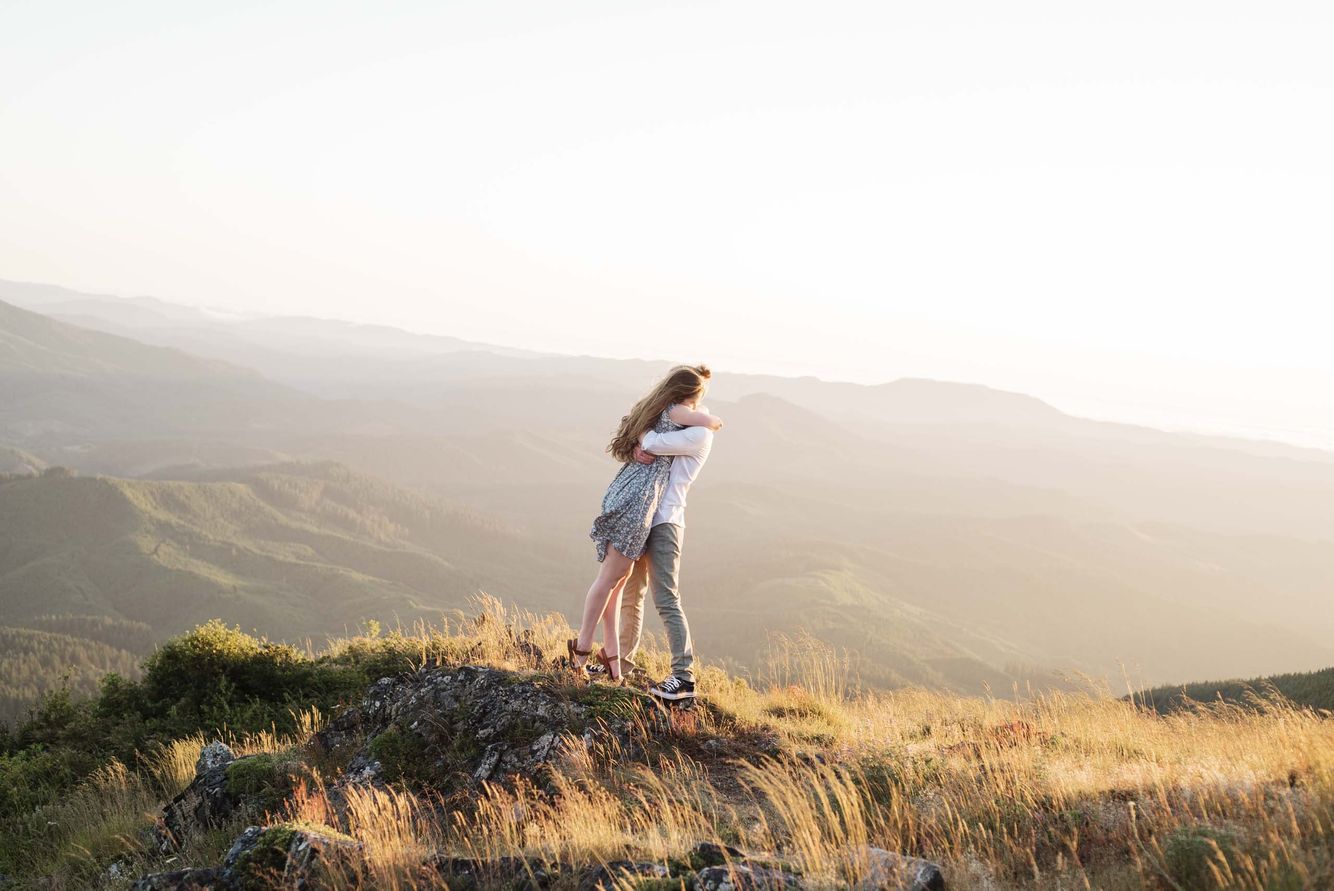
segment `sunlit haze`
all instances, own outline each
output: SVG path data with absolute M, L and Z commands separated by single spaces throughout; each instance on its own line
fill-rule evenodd
M 977 382 L 1033 394 L 1076 414 L 1334 447 L 1334 351 L 1330 347 L 1334 228 L 1334 61 L 1329 52 L 1334 6 L 1311 3 L 439 3 L 51 3 L 0 3 L 0 277 L 128 296 L 141 294 L 239 312 L 296 313 L 377 322 L 493 343 L 558 352 L 710 361 L 717 368 L 876 382 L 908 375 Z

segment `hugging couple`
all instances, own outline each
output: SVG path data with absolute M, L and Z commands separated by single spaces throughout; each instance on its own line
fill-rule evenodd
M 671 674 L 648 690 L 656 698 L 672 701 L 695 697 L 694 657 L 689 628 L 680 600 L 678 581 L 687 492 L 709 454 L 714 432 L 722 428 L 723 420 L 706 412 L 701 404 L 712 372 L 703 365 L 674 367 L 623 419 L 607 450 L 623 464 L 604 496 L 601 512 L 591 530 L 601 568 L 586 596 L 578 637 L 567 641 L 568 656 L 575 670 L 621 683 L 624 667 L 632 670 L 642 634 L 644 598 L 651 586 L 654 603 L 665 626 L 672 656 Z M 603 627 L 603 645 L 593 658 L 592 641 L 599 620 Z

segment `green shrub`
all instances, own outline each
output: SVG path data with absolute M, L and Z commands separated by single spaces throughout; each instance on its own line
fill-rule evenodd
M 273 785 L 278 772 L 277 760 L 272 754 L 262 753 L 233 761 L 225 768 L 225 785 L 227 792 L 235 796 L 254 795 Z
M 25 813 L 52 800 L 54 796 L 69 788 L 86 776 L 102 762 L 93 754 L 64 747 L 51 748 L 35 745 L 25 749 L 0 756 L 0 815 L 13 815 Z
M 260 639 L 214 620 L 167 642 L 143 662 L 143 679 L 135 682 L 115 673 L 104 676 L 94 697 L 76 699 L 68 686 L 46 693 L 34 706 L 26 722 L 0 733 L 0 838 L 29 830 L 20 828 L 21 818 L 76 786 L 96 768 L 114 758 L 133 766 L 140 752 L 197 733 L 244 733 L 272 729 L 284 734 L 296 730 L 293 714 L 314 706 L 326 714 L 342 703 L 355 700 L 373 680 L 410 670 L 423 659 L 422 642 L 397 633 L 351 639 L 330 652 L 314 658 L 290 646 Z M 410 739 L 384 741 L 385 761 L 402 765 L 397 773 L 405 779 L 428 780 L 425 759 L 414 760 Z M 426 655 L 439 660 L 458 656 L 459 642 L 441 636 Z M 0 853 L 0 872 L 6 871 Z
M 272 728 L 284 733 L 295 730 L 293 713 L 313 706 L 327 712 L 339 703 L 357 698 L 372 679 L 365 667 L 393 658 L 368 645 L 357 659 L 312 658 L 289 646 L 267 642 L 213 621 L 166 643 L 144 662 L 144 680 L 135 683 L 113 673 L 103 678 L 97 697 L 76 700 L 67 687 L 46 694 L 33 709 L 28 720 L 0 739 L 0 755 L 7 760 L 0 776 L 12 779 L 0 793 L 0 834 L 6 819 L 33 808 L 68 789 L 112 757 L 129 764 L 153 745 L 201 732 L 254 732 Z M 374 643 L 391 650 L 396 644 L 388 638 Z
M 283 721 L 287 705 L 317 693 L 319 685 L 312 661 L 290 646 L 262 641 L 214 620 L 168 642 L 146 660 L 143 688 L 151 710 L 183 726 L 218 727 L 225 725 L 256 728 Z
M 391 677 L 413 669 L 420 664 L 426 656 L 433 656 L 439 661 L 455 661 L 440 658 L 442 654 L 436 651 L 425 652 L 421 640 L 407 637 L 396 631 L 384 636 L 361 637 L 345 643 L 336 655 L 327 659 L 328 665 L 345 667 L 357 671 L 371 681 L 384 677 Z

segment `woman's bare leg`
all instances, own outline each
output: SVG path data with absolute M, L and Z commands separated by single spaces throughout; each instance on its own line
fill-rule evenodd
M 604 646 L 609 660 L 614 660 L 615 670 L 611 677 L 619 679 L 621 675 L 621 666 L 619 662 L 620 623 L 621 613 L 622 595 L 630 575 L 629 571 L 615 586 L 602 617 Z
M 598 574 L 587 594 L 580 628 L 576 643 L 577 649 L 583 651 L 590 650 L 597 623 L 602 619 L 617 588 L 623 586 L 633 567 L 633 561 L 619 552 L 615 547 L 609 545 Z M 583 665 L 586 657 L 576 657 L 576 665 Z

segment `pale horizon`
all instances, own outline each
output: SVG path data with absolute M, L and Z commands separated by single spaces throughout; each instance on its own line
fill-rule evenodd
M 1334 353 L 1327 346 L 1334 276 L 1322 254 L 1331 239 L 1334 74 L 1321 40 L 1332 11 L 1311 4 L 1259 9 L 1244 4 L 1124 5 L 1105 13 L 1041 3 L 896 9 L 861 3 L 825 8 L 817 19 L 788 4 L 532 4 L 508 8 L 410 3 L 373 14 L 312 3 L 240 4 L 209 11 L 166 3 L 49 3 L 0 6 L 0 246 L 0 278 L 251 312 L 340 318 L 554 353 L 706 361 L 721 369 L 875 383 L 907 376 L 962 381 L 1030 394 L 1078 416 L 1334 448 Z
M 714 365 L 719 373 L 764 374 L 786 377 L 813 377 L 824 381 L 853 383 L 872 386 L 906 378 L 914 378 L 980 385 L 1036 397 L 1070 415 L 1093 420 L 1144 426 L 1168 432 L 1228 437 L 1259 442 L 1269 442 L 1334 452 L 1334 431 L 1314 432 L 1238 424 L 1225 417 L 1211 416 L 1186 407 L 1099 399 L 1075 395 L 1063 396 L 1003 387 L 993 381 L 938 377 L 909 373 L 883 379 L 871 378 L 833 377 L 819 372 L 760 362 L 752 366 Z M 714 361 L 706 357 L 679 355 L 673 356 L 638 353 L 614 354 L 564 351 L 541 346 L 496 340 L 475 342 L 490 346 L 522 349 L 550 355 L 670 362 L 681 361 Z M 257 319 L 281 315 L 254 309 L 234 309 L 184 300 L 164 300 L 160 296 L 145 294 L 114 294 L 104 289 L 92 289 L 86 293 L 126 300 L 149 299 L 188 306 L 216 315 L 220 319 Z M 354 324 L 387 325 L 415 334 L 458 336 L 456 332 L 390 324 L 372 316 L 362 319 L 312 314 L 307 317 Z M 24 284 L 65 287 L 55 282 L 20 282 Z

